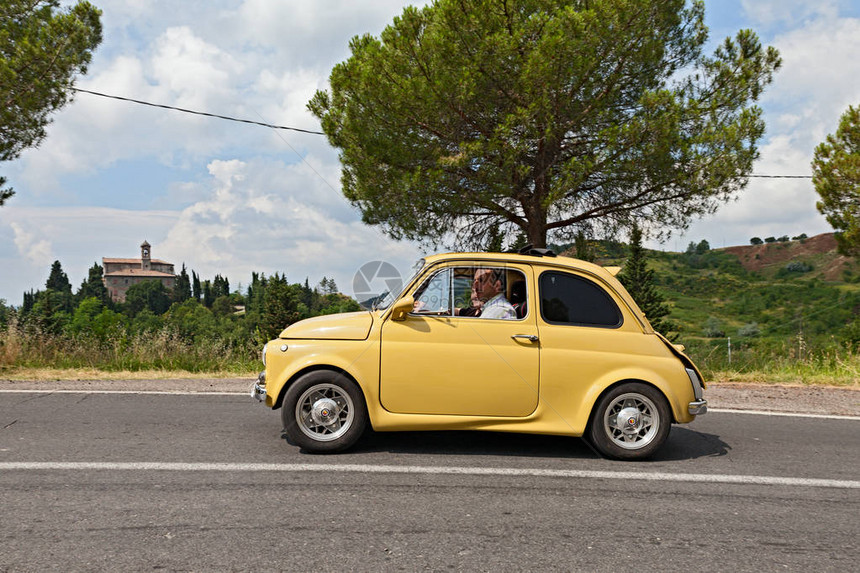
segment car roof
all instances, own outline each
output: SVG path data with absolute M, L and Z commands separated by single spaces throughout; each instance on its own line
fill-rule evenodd
M 488 252 L 447 252 L 424 257 L 426 265 L 430 265 L 445 261 L 459 260 L 487 262 L 488 263 L 505 262 L 527 264 L 536 264 L 544 266 L 551 266 L 588 271 L 599 276 L 613 276 L 617 273 L 618 267 L 604 267 L 583 260 L 562 256 L 552 256 L 530 255 L 514 253 Z

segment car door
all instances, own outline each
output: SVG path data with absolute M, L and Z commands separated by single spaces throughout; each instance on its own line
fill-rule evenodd
M 483 269 L 494 269 L 506 278 L 504 292 L 508 295 L 514 288 L 514 282 L 525 282 L 526 308 L 534 308 L 534 292 L 531 268 L 527 265 L 485 263 L 471 264 L 455 263 L 429 269 L 411 293 L 416 300 L 416 311 L 397 321 L 389 319 L 381 326 L 380 393 L 382 405 L 390 411 L 400 413 L 514 417 L 526 416 L 535 410 L 539 396 L 539 346 L 535 312 L 526 311 L 524 316 L 509 319 L 466 316 L 472 274 Z
M 542 269 L 536 271 L 539 312 L 535 313 L 538 317 L 542 345 L 541 368 L 542 383 L 548 388 L 563 385 L 570 396 L 581 396 L 588 392 L 594 383 L 613 371 L 628 364 L 639 355 L 651 353 L 648 337 L 642 337 L 642 330 L 611 292 L 592 277 L 560 269 Z

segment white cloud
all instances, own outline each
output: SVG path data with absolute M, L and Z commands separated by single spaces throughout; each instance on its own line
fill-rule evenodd
M 236 79 L 242 76 L 242 65 L 228 53 L 196 36 L 190 28 L 184 26 L 167 29 L 155 42 L 155 52 L 149 62 L 150 73 L 155 84 L 165 89 L 170 93 L 172 102 L 177 106 L 204 110 L 211 109 L 213 104 L 234 98 Z
M 839 117 L 850 104 L 860 104 L 860 92 L 856 78 L 860 77 L 860 61 L 854 56 L 860 52 L 860 19 L 835 16 L 835 2 L 809 9 L 817 16 L 806 19 L 800 27 L 781 33 L 768 42 L 779 50 L 784 64 L 761 102 L 767 124 L 766 140 L 759 146 L 761 154 L 753 173 L 769 175 L 810 175 L 812 157 L 815 146 L 836 129 Z M 745 244 L 751 236 L 810 235 L 833 231 L 814 206 L 818 198 L 810 179 L 762 179 L 754 178 L 738 200 L 723 207 L 715 216 L 693 224 L 689 232 L 680 238 L 681 242 L 706 238 L 715 246 Z M 783 3 L 755 2 L 764 19 L 766 10 Z
M 860 19 L 854 18 L 818 19 L 803 27 L 776 37 L 773 42 L 783 57 L 783 67 L 778 73 L 764 103 L 778 109 L 791 109 L 801 121 L 792 126 L 792 132 L 800 131 L 799 137 L 811 137 L 815 140 L 806 144 L 811 148 L 836 126 L 840 114 L 850 105 L 860 103 L 860 90 L 856 79 L 860 76 L 860 61 L 856 56 L 860 51 Z
M 323 2 L 309 2 L 302 0 L 288 0 L 276 2 L 269 0 L 245 0 L 237 11 L 238 24 L 233 32 L 240 38 L 254 45 L 260 45 L 277 50 L 279 56 L 291 67 L 298 65 L 309 66 L 323 70 L 326 78 L 331 67 L 334 63 L 349 56 L 348 43 L 353 36 L 369 33 L 376 35 L 397 16 L 401 14 L 406 4 L 421 6 L 429 2 L 425 1 L 405 2 L 401 0 L 376 0 L 372 2 L 356 2 L 352 0 L 327 0 Z
M 324 276 L 334 277 L 343 292 L 348 293 L 353 275 L 363 263 L 374 260 L 386 260 L 405 271 L 420 254 L 411 244 L 395 242 L 360 222 L 356 214 L 346 211 L 336 217 L 335 191 L 305 164 L 289 165 L 258 161 L 219 160 L 209 163 L 212 189 L 209 197 L 184 209 L 163 242 L 152 248 L 176 263 L 184 261 L 201 275 L 210 277 L 217 273 L 228 276 L 234 286 L 239 280 L 246 284 L 252 272 L 285 273 L 291 281 L 301 281 L 306 275 L 316 282 Z
M 41 265 L 47 265 L 54 261 L 51 242 L 46 239 L 38 239 L 34 233 L 28 231 L 18 223 L 12 222 L 10 225 L 14 233 L 14 242 L 19 254 L 32 264 Z
M 745 13 L 759 26 L 767 26 L 784 25 L 793 26 L 814 17 L 821 17 L 832 18 L 838 15 L 840 0 L 819 0 L 812 2 L 808 0 L 742 0 L 741 4 Z

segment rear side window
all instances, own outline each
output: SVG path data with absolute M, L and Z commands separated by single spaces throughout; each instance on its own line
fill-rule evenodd
M 539 281 L 540 309 L 542 318 L 546 323 L 611 328 L 616 328 L 622 325 L 622 316 L 614 300 L 600 287 L 587 279 L 567 273 L 551 271 L 542 273 Z

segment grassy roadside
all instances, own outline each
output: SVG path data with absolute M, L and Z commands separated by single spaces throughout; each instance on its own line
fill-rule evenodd
M 711 383 L 736 383 L 745 384 L 821 386 L 860 389 L 860 380 L 857 376 L 849 377 L 823 373 L 805 373 L 787 372 L 779 373 L 754 371 L 750 372 L 729 371 L 712 372 L 705 374 L 706 382 Z
M 244 378 L 250 380 L 256 378 L 258 372 L 217 371 L 209 372 L 192 372 L 181 370 L 172 370 L 108 371 L 91 368 L 84 368 L 80 369 L 6 367 L 0 369 L 0 380 L 49 382 L 54 381 L 122 380 L 164 380 L 227 379 Z
M 240 372 L 230 371 L 191 372 L 183 370 L 147 370 L 131 371 L 127 370 L 109 371 L 92 368 L 48 368 L 0 367 L 0 380 L 48 382 L 53 381 L 124 380 L 191 380 L 232 379 L 243 378 L 249 380 L 256 378 L 257 371 Z M 753 371 L 721 370 L 703 372 L 708 383 L 737 383 L 777 385 L 824 386 L 860 389 L 860 375 L 856 367 L 852 368 L 848 365 L 844 372 L 825 372 L 812 368 L 807 370 L 795 368 Z

